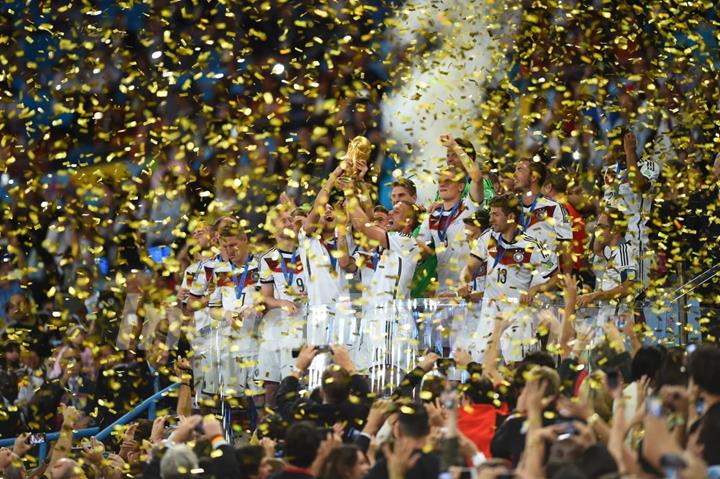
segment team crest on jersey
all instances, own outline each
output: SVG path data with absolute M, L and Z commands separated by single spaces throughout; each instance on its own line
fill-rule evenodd
M 522 263 L 524 259 L 524 253 L 521 251 L 516 251 L 513 256 L 514 261 L 517 263 Z
M 260 276 L 258 271 L 256 270 L 252 272 L 251 276 L 251 280 L 252 282 L 256 282 L 259 280 L 259 276 Z

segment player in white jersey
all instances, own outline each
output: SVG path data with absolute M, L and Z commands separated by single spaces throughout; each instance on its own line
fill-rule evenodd
M 358 289 L 363 293 L 369 291 L 370 285 L 383 251 L 382 247 L 378 246 L 370 250 L 366 250 L 359 245 L 353 244 L 352 247 L 347 243 L 347 247 L 343 246 L 350 253 L 349 257 L 341 258 L 341 266 L 347 272 L 356 273 L 356 278 L 358 282 Z M 373 208 L 373 223 L 378 226 L 384 229 L 388 229 L 389 211 L 379 204 Z M 340 243 L 338 244 L 343 245 L 342 238 L 339 238 Z
M 193 351 L 192 361 L 195 396 L 196 400 L 202 397 L 206 398 L 218 393 L 218 366 L 217 348 L 212 348 L 217 335 L 213 334 L 222 319 L 222 300 L 220 291 L 217 287 L 215 269 L 223 260 L 217 253 L 216 223 L 209 230 L 201 227 L 199 232 L 193 232 L 193 241 L 197 241 L 201 249 L 196 253 L 199 259 L 186 268 L 177 297 L 184 312 L 193 317 L 193 330 L 190 336 L 190 341 Z
M 221 296 L 223 313 L 223 320 L 218 326 L 214 347 L 219 348 L 219 392 L 226 397 L 243 397 L 246 391 L 253 390 L 253 382 L 256 375 L 258 356 L 257 326 L 259 315 L 255 305 L 261 301 L 259 261 L 249 250 L 247 232 L 243 230 L 241 223 L 233 218 L 224 218 L 217 228 L 218 243 L 220 247 L 222 260 L 215 268 L 216 283 Z
M 649 249 L 649 241 L 647 225 L 655 192 L 654 185 L 659 176 L 660 169 L 656 162 L 649 158 L 638 161 L 636 150 L 636 138 L 632 132 L 627 132 L 623 137 L 624 161 L 620 152 L 610 156 L 610 164 L 604 168 L 603 205 L 621 211 L 628 219 L 628 225 L 626 238 L 634 248 L 637 255 L 636 259 L 639 267 L 638 277 L 644 288 L 648 288 L 652 253 Z
M 624 239 L 628 224 L 627 217 L 617 209 L 607 209 L 598 216 L 592 247 L 594 255 L 593 261 L 597 279 L 595 292 L 580 295 L 577 300 L 577 307 L 582 308 L 592 304 L 600 308 L 592 327 L 602 327 L 611 317 L 626 316 L 632 311 L 632 304 L 639 285 L 637 274 L 638 267 L 632 245 Z
M 399 304 L 398 300 L 408 299 L 414 271 L 421 256 L 420 247 L 411 234 L 417 223 L 418 211 L 417 206 L 404 202 L 397 202 L 390 211 L 387 230 L 372 223 L 360 206 L 351 187 L 344 188 L 348 212 L 354 229 L 365 238 L 365 242 L 360 242 L 361 246 L 368 250 L 378 246 L 383 248 L 367 292 L 361 328 L 362 344 L 359 349 L 368 354 L 359 354 L 357 358 L 362 359 L 359 369 L 367 369 L 374 363 L 385 363 L 390 352 L 400 351 L 407 348 L 407 341 L 413 334 L 415 325 L 411 314 L 398 313 L 396 308 Z M 404 341 L 405 346 L 397 349 L 388 344 L 393 341 Z
M 522 210 L 519 221 L 524 233 L 534 238 L 542 244 L 544 248 L 555 253 L 559 258 L 562 271 L 568 274 L 572 272 L 572 224 L 568 212 L 562 205 L 540 193 L 541 189 L 545 182 L 547 171 L 543 163 L 534 159 L 521 159 L 516 162 L 515 168 L 514 187 L 519 196 Z
M 408 299 L 410 295 L 410 287 L 415 268 L 421 256 L 421 248 L 411 234 L 416 225 L 419 209 L 414 205 L 403 202 L 397 203 L 390 212 L 387 230 L 373 224 L 359 206 L 351 206 L 354 202 L 349 198 L 349 214 L 354 228 L 367 238 L 368 244 L 376 244 L 384 250 L 378 260 L 377 266 L 372 278 L 368 292 L 368 302 L 378 306 L 400 299 Z
M 481 237 L 492 234 L 492 230 L 490 229 L 489 212 L 485 210 L 478 210 L 471 216 L 464 219 L 467 240 L 471 251 L 479 241 L 484 241 Z M 483 262 L 475 271 L 471 271 L 471 280 L 469 284 L 469 290 L 465 299 L 471 302 L 477 302 L 482 300 L 482 296 L 484 292 L 486 279 L 487 265 Z
M 458 169 L 449 167 L 440 170 L 438 174 L 439 193 L 441 202 L 441 206 L 432 211 L 422 222 L 417 239 L 427 245 L 435 254 L 437 258 L 437 292 L 441 295 L 455 290 L 460 283 L 460 274 L 467 261 L 470 250 L 466 236 L 464 220 L 477 211 L 480 205 L 469 196 L 462 198 L 465 185 L 465 174 Z
M 349 258 L 343 261 L 342 267 L 348 272 L 357 273 L 357 277 L 359 281 L 359 288 L 363 294 L 367 293 L 370 289 L 373 277 L 383 253 L 384 249 L 379 246 L 374 248 L 370 251 L 367 251 L 358 244 L 354 248 Z
M 299 232 L 299 253 L 308 278 L 307 289 L 309 314 L 307 340 L 309 344 L 322 345 L 339 343 L 346 344 L 353 331 L 348 331 L 345 322 L 338 317 L 338 304 L 345 304 L 345 309 L 349 308 L 349 286 L 344 272 L 339 263 L 339 256 L 344 253 L 339 249 L 336 231 L 335 210 L 328 202 L 336 181 L 344 172 L 343 165 L 334 170 L 318 193 L 311 210 Z
M 279 205 L 269 212 L 265 226 L 275 236 L 276 246 L 267 252 L 260 260 L 260 272 L 261 290 L 266 311 L 260 326 L 260 336 L 258 379 L 265 382 L 266 404 L 274 405 L 276 388 L 282 377 L 287 376 L 292 370 L 292 349 L 300 347 L 304 341 L 304 336 L 308 278 L 300 257 L 297 239 L 297 227 L 288 208 L 283 205 Z
M 196 280 L 202 280 L 201 275 L 203 271 L 202 264 L 212 259 L 216 256 L 211 250 L 214 240 L 214 228 L 210 225 L 202 224 L 198 224 L 193 231 L 187 246 L 187 254 L 191 255 L 192 259 L 189 265 L 185 268 L 180 287 L 177 294 L 177 298 L 179 305 L 187 314 L 191 314 L 205 305 L 196 304 L 196 308 L 192 309 L 189 303 L 191 296 L 190 291 L 193 287 Z M 202 292 L 201 295 L 196 297 L 195 301 L 202 298 Z
M 373 277 L 383 253 L 383 248 L 378 246 L 369 251 L 364 250 L 360 244 L 349 245 L 352 235 L 338 235 L 338 249 L 341 253 L 338 263 L 346 274 L 354 274 L 353 293 L 361 299 L 369 293 Z M 364 321 L 362 311 L 359 318 L 355 318 L 353 322 L 353 333 L 348 346 L 354 364 L 359 365 L 361 370 L 367 361 L 362 358 L 367 355 L 365 351 L 361 350 L 361 328 L 356 325 Z M 374 216 L 373 221 L 375 225 L 382 227 L 387 223 L 387 217 L 379 218 Z
M 535 345 L 535 314 L 531 305 L 538 294 L 556 287 L 558 269 L 556 256 L 552 252 L 546 251 L 538 241 L 522 232 L 518 225 L 520 214 L 519 200 L 513 195 L 506 194 L 493 198 L 490 204 L 490 219 L 493 229 L 493 233 L 484 235 L 472 251 L 470 259 L 463 273 L 464 284 L 460 292 L 465 294 L 469 291 L 472 272 L 485 263 L 487 270 L 481 320 L 474 338 L 459 347 L 467 349 L 479 359 L 485 350 L 497 320 L 506 321 L 511 325 L 503 334 L 500 342 L 505 362 L 518 361 Z

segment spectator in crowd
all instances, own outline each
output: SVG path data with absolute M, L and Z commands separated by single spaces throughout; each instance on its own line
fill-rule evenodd
M 325 461 L 318 477 L 320 479 L 329 479 L 333 478 L 344 479 L 361 479 L 365 476 L 369 469 L 368 461 L 363 451 L 354 445 L 343 445 L 331 451 Z
M 428 477 L 437 477 L 440 472 L 440 460 L 436 453 L 429 453 L 425 450 L 430 434 L 430 427 L 429 418 L 423 404 L 411 403 L 401 407 L 394 421 L 393 434 L 395 441 L 395 447 L 399 449 L 411 449 L 416 456 L 413 460 L 414 465 L 409 467 L 405 476 L 408 479 L 416 479 Z M 365 477 L 366 479 L 395 477 L 389 469 L 389 461 L 387 457 L 383 457 L 370 469 Z
M 321 441 L 320 433 L 312 422 L 301 421 L 294 424 L 289 428 L 286 434 L 286 461 L 287 465 L 283 471 L 270 477 L 273 479 L 311 479 L 316 477 L 312 467 L 316 460 Z
M 343 424 L 346 431 L 354 429 L 362 430 L 369 411 L 369 398 L 370 390 L 367 380 L 356 372 L 347 349 L 342 346 L 334 346 L 332 352 L 333 364 L 326 368 L 322 375 L 320 389 L 311 392 L 306 398 L 301 392 L 301 381 L 317 352 L 317 347 L 305 347 L 300 351 L 292 374 L 284 379 L 278 388 L 278 407 L 282 416 L 289 421 L 311 420 L 321 427 L 330 427 L 339 422 Z

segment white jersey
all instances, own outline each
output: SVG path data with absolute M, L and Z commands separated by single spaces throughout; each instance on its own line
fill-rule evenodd
M 308 237 L 302 228 L 299 234 L 300 247 L 299 251 L 300 257 L 308 278 L 307 286 L 308 302 L 309 307 L 324 305 L 330 306 L 349 297 L 348 283 L 343 270 L 340 266 L 337 253 L 337 240 L 324 241 L 314 237 Z
M 220 393 L 236 396 L 252 385 L 250 380 L 255 374 L 255 365 L 258 345 L 257 340 L 257 314 L 245 315 L 243 320 L 239 321 L 239 312 L 257 303 L 261 296 L 260 285 L 259 261 L 251 254 L 243 265 L 237 265 L 230 260 L 216 259 L 213 270 L 216 293 L 220 298 L 221 308 L 210 309 L 209 316 L 218 321 L 211 321 L 211 333 L 205 338 L 203 374 L 204 385 L 202 390 L 207 393 Z M 220 309 L 221 314 L 216 313 Z
M 472 292 L 483 293 L 485 289 L 487 270 L 487 263 L 483 261 L 476 271 L 472 272 L 472 280 L 470 284 L 470 288 Z M 472 243 L 471 250 L 475 249 L 480 242 L 484 241 L 488 241 L 488 237 L 491 235 L 493 230 L 489 228 L 482 233 L 479 238 Z
M 618 163 L 607 166 L 604 170 L 603 205 L 611 207 L 618 210 L 626 215 L 629 223 L 627 237 L 638 249 L 640 244 L 645 244 L 649 242 L 647 233 L 646 224 L 649 218 L 654 195 L 654 184 L 658 179 L 660 170 L 658 164 L 651 159 L 645 159 L 638 162 L 638 170 L 652 185 L 646 193 L 637 193 L 633 190 L 629 180 L 627 167 L 621 167 Z
M 638 280 L 638 268 L 637 255 L 633 246 L 627 242 L 623 242 L 616 246 L 606 246 L 603 251 L 602 255 L 593 257 L 593 267 L 596 273 L 597 282 L 596 289 L 600 291 L 607 291 L 612 290 L 626 281 L 634 281 Z M 611 300 L 605 304 L 601 305 L 601 309 L 607 315 L 616 315 L 627 311 L 626 303 L 632 300 L 631 296 L 617 300 Z
M 464 219 L 474 214 L 481 207 L 468 196 L 458 201 L 458 203 L 450 209 L 439 208 L 432 212 L 422 223 L 417 239 L 433 247 L 437 258 L 437 264 L 438 292 L 445 292 L 456 288 L 460 282 L 460 277 L 463 266 L 467 263 L 470 251 L 470 246 L 467 240 Z
M 221 352 L 227 348 L 220 332 L 225 329 L 224 326 L 221 290 L 218 286 L 216 269 L 222 266 L 223 260 L 219 255 L 212 258 L 191 264 L 184 273 L 182 287 L 190 291 L 191 296 L 189 301 L 193 301 L 193 297 L 209 296 L 207 307 L 201 309 L 194 312 L 193 316 L 195 328 L 195 334 L 191 342 L 194 354 L 193 365 L 195 386 L 196 390 L 214 394 L 220 390 L 221 376 L 219 365 Z
M 378 247 L 371 251 L 362 250 L 359 245 L 354 248 L 351 256 L 358 269 L 358 273 L 362 291 L 364 293 L 369 291 L 372 281 L 374 275 L 384 250 L 382 247 Z
M 412 236 L 389 230 L 387 234 L 388 247 L 381 255 L 371 281 L 369 293 L 371 303 L 377 305 L 400 299 L 408 299 L 410 295 L 412 278 L 417 264 L 420 259 L 420 251 L 416 241 Z
M 301 259 L 301 256 L 298 250 L 289 252 L 273 248 L 264 255 L 260 261 L 260 280 L 261 284 L 272 284 L 274 287 L 274 298 L 283 300 L 294 301 L 306 298 L 308 281 L 306 271 Z
M 306 316 L 306 304 L 308 279 L 298 251 L 288 252 L 273 248 L 261 258 L 260 273 L 261 284 L 273 284 L 274 298 L 294 302 L 298 307 L 298 314 L 291 315 L 280 308 L 267 311 L 262 321 L 260 332 L 261 350 L 264 343 L 269 343 L 273 349 L 299 347 L 302 342 Z
M 500 234 L 494 232 L 483 235 L 471 254 L 481 261 L 485 262 L 487 272 L 482 306 L 476 332 L 468 338 L 464 338 L 464 344 L 475 357 L 482 357 L 493 332 L 495 321 L 499 319 L 508 321 L 510 325 L 500 338 L 500 349 L 505 361 L 520 361 L 527 352 L 534 350 L 537 346 L 536 336 L 537 310 L 531 305 L 520 305 L 520 297 L 531 287 L 547 282 L 557 269 L 557 257 L 554 252 L 546 250 L 537 240 L 518 231 L 514 240 L 510 242 L 505 241 Z
M 232 312 L 238 312 L 245 306 L 250 306 L 257 303 L 260 295 L 260 265 L 258 259 L 250 255 L 244 265 L 236 265 L 230 261 L 219 262 L 214 270 L 216 278 L 217 286 L 220 291 L 223 309 Z
M 519 299 L 529 288 L 547 282 L 557 268 L 557 256 L 552 252 L 547 250 L 535 239 L 525 234 L 518 232 L 513 242 L 506 242 L 499 233 L 493 232 L 489 234 L 483 234 L 471 254 L 479 260 L 487 264 L 484 300 L 517 304 Z
M 222 300 L 220 291 L 217 287 L 217 279 L 215 273 L 215 269 L 224 262 L 219 255 L 209 259 L 193 263 L 184 272 L 181 288 L 186 289 L 194 296 L 201 296 L 210 295 L 208 307 L 222 307 Z
M 563 206 L 551 199 L 539 193 L 532 204 L 528 206 L 524 205 L 521 200 L 522 210 L 522 215 L 520 220 L 526 234 L 541 243 L 547 251 L 557 252 L 559 243 L 563 241 L 572 241 L 572 222 L 567 211 Z

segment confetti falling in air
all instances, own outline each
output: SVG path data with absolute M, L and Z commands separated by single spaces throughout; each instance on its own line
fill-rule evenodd
M 660 315 L 673 287 L 717 265 L 719 228 L 717 178 L 710 175 L 720 145 L 720 21 L 714 1 L 534 1 L 472 0 L 435 2 L 369 1 L 82 1 L 7 1 L 0 5 L 0 192 L 2 204 L 3 279 L 16 282 L 34 300 L 28 305 L 49 333 L 64 333 L 71 321 L 99 324 L 86 342 L 97 357 L 116 335 L 128 294 L 136 294 L 140 317 L 151 307 L 165 308 L 199 246 L 191 232 L 230 213 L 242 219 L 258 252 L 269 248 L 272 234 L 262 227 L 268 212 L 284 195 L 306 211 L 322 182 L 344 157 L 349 140 L 362 134 L 374 145 L 368 166 L 372 200 L 389 206 L 388 183 L 410 168 L 420 181 L 431 182 L 435 172 L 424 159 L 437 154 L 437 137 L 448 127 L 474 143 L 482 169 L 500 183 L 510 177 L 516 158 L 539 156 L 568 181 L 568 195 L 580 212 L 591 217 L 602 197 L 603 167 L 622 153 L 625 129 L 636 134 L 638 157 L 654 159 L 661 169 L 657 189 L 643 198 L 653 203 L 648 235 L 653 248 L 651 283 L 644 295 Z M 693 290 L 692 295 L 708 308 L 720 306 L 717 277 Z

